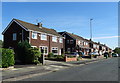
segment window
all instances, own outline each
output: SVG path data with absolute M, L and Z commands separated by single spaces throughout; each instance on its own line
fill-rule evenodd
M 69 44 L 69 40 L 67 40 L 68 45 Z
M 96 48 L 96 45 L 94 43 L 93 47 Z
M 36 32 L 32 32 L 32 39 L 37 39 L 37 33 Z
M 86 42 L 86 45 L 88 45 L 88 42 Z
M 75 42 L 72 40 L 70 40 L 70 44 L 73 44 Z
M 37 46 L 36 46 L 32 46 L 30 47 L 37 48 Z
M 80 41 L 78 41 L 79 46 L 80 45 Z
M 86 42 L 82 42 L 84 43 L 85 46 L 86 44 Z
M 46 46 L 41 46 L 40 48 L 40 52 L 44 54 L 42 55 L 47 55 L 48 53 L 48 47 Z
M 57 37 L 55 36 L 53 36 L 52 39 L 53 42 L 57 42 Z
M 47 35 L 45 34 L 41 34 L 41 40 L 47 40 Z
M 17 34 L 15 33 L 13 33 L 13 40 L 16 40 L 17 38 Z
M 59 38 L 59 42 L 62 43 L 63 43 L 63 39 L 61 38 Z
M 97 45 L 97 48 L 99 48 L 99 45 Z
M 71 49 L 69 48 L 67 48 L 67 52 L 70 53 Z
M 58 55 L 58 47 L 52 47 L 52 52 L 54 55 Z
M 84 42 L 82 41 L 80 41 L 80 43 L 82 46 Z

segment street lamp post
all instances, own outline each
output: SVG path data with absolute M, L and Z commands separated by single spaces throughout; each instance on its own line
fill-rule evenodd
M 90 19 L 90 39 L 92 42 L 92 20 L 94 19 Z

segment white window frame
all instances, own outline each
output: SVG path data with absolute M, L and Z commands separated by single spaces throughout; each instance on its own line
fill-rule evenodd
M 57 42 L 57 36 L 52 36 L 52 40 L 53 42 Z
M 59 52 L 58 47 L 52 47 L 51 50 L 51 52 L 55 55 L 58 55 L 58 50 Z M 52 51 L 55 49 L 52 48 L 57 48 L 54 50 L 57 50 L 57 53 L 53 53 Z
M 94 43 L 93 47 L 96 48 L 96 45 Z
M 86 45 L 88 45 L 88 42 L 86 42 Z
M 32 32 L 32 39 L 33 39 L 37 39 L 37 32 Z M 36 36 L 35 38 L 33 36 L 33 35 Z
M 70 53 L 71 52 L 71 48 L 67 48 L 67 52 Z
M 42 33 L 41 36 L 41 40 L 47 40 L 47 35 Z
M 41 47 L 44 48 L 43 56 L 44 55 L 48 55 L 48 46 L 39 46 L 39 50 L 41 53 L 41 48 L 40 50 Z M 47 53 L 45 53 L 45 49 L 46 47 L 47 49 Z
M 62 43 L 63 43 L 63 38 L 59 38 L 59 42 Z
M 13 33 L 13 39 L 14 41 L 17 40 L 17 33 Z
M 30 47 L 37 48 L 37 46 L 36 46 L 32 46 Z
M 78 41 L 78 45 L 80 45 L 80 41 Z

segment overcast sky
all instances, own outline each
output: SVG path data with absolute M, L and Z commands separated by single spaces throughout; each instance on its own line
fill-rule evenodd
M 117 47 L 118 45 L 118 23 L 117 25 L 118 17 L 118 3 L 116 2 L 70 2 L 63 3 L 61 2 L 31 2 L 33 3 L 26 2 L 20 3 L 22 2 L 16 3 L 10 2 L 12 3 L 7 2 L 3 2 L 2 5 L 2 26 L 3 24 L 2 29 L 4 29 L 13 18 L 19 19 L 21 20 L 35 24 L 38 22 L 42 22 L 44 27 L 52 28 L 57 30 L 58 31 L 67 31 L 81 36 L 85 38 L 90 38 L 90 19 L 93 18 L 92 23 L 93 40 L 97 42 L 99 42 L 98 41 L 111 47 L 112 48 Z M 3 38 L 1 37 L 0 37 L 1 40 Z M 0 30 L 2 31 L 1 28 Z

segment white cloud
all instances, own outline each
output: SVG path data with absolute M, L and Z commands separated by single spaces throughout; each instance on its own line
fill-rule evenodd
M 105 37 L 96 37 L 92 39 L 105 39 L 112 38 L 116 38 L 120 37 L 120 36 L 109 36 Z

